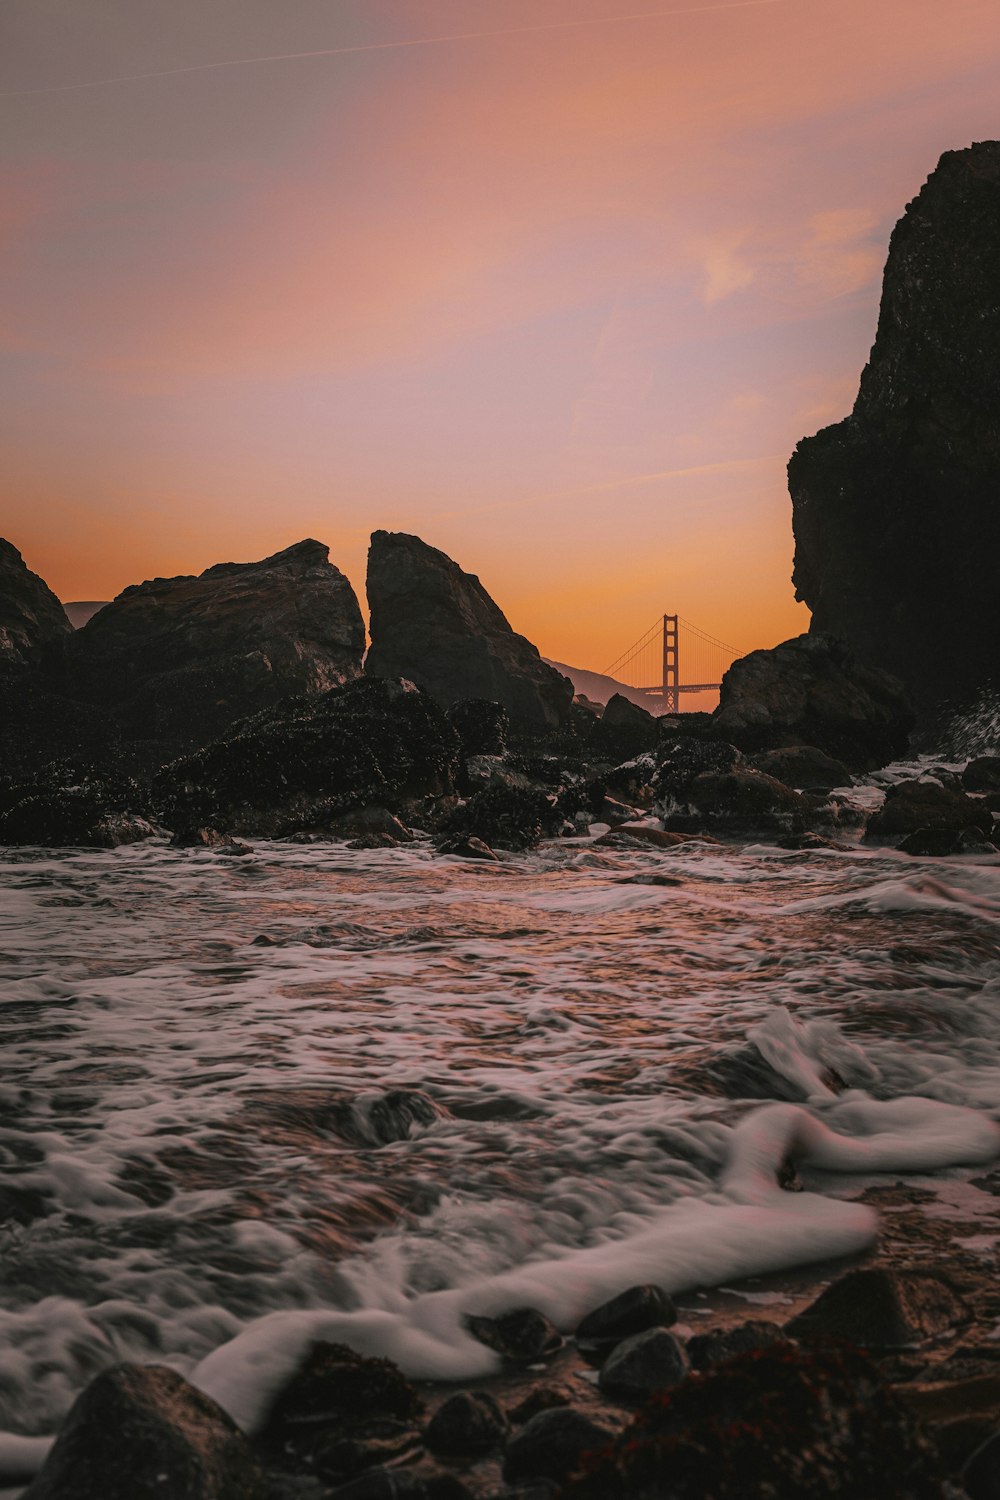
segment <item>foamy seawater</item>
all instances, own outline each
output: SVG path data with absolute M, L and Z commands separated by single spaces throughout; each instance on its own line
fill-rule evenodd
M 836 1172 L 953 1170 L 994 1156 L 1000 1115 L 1000 857 L 925 861 L 891 853 L 691 844 L 674 850 L 617 850 L 574 839 L 496 865 L 439 858 L 426 843 L 380 851 L 262 842 L 244 859 L 147 843 L 109 852 L 9 850 L 0 860 L 0 957 L 5 1066 L 0 1089 L 3 1291 L 0 1312 L 0 1429 L 46 1434 L 97 1370 L 122 1358 L 171 1364 L 193 1377 L 251 1426 L 269 1382 L 317 1330 L 396 1358 L 413 1373 L 455 1378 L 489 1371 L 494 1356 L 464 1333 L 463 1312 L 534 1304 L 567 1326 L 617 1287 L 654 1279 L 679 1289 L 859 1249 L 875 1233 L 871 1210 L 822 1192 L 781 1193 L 774 1173 L 789 1149 Z

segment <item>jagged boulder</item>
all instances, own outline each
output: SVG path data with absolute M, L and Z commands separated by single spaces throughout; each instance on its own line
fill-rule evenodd
M 758 650 L 734 662 L 722 679 L 719 707 L 714 716 L 717 735 L 746 751 L 761 751 L 799 745 L 812 745 L 856 770 L 878 767 L 906 753 L 914 717 L 901 683 L 886 672 L 861 664 L 840 641 L 818 634 L 808 634 L 791 639 L 770 650 Z
M 140 1496 L 183 1496 L 187 1500 L 263 1500 L 271 1492 L 263 1470 L 244 1436 L 222 1408 L 168 1367 L 123 1365 L 100 1374 L 75 1402 L 40 1473 L 25 1493 L 24 1500 L 135 1500 Z
M 445 706 L 459 699 L 484 698 L 501 702 L 516 723 L 539 730 L 556 727 L 567 719 L 573 696 L 572 682 L 543 661 L 534 645 L 513 631 L 505 617 L 476 576 L 464 572 L 450 557 L 411 534 L 377 531 L 372 535 L 367 581 L 372 643 L 364 666 L 368 676 L 407 677 Z
M 988 833 L 993 827 L 993 817 L 983 800 L 928 780 L 912 779 L 888 787 L 883 805 L 869 820 L 865 837 L 882 839 L 911 834 L 921 830 L 959 830 L 973 827 Z
M 0 537 L 0 673 L 36 664 L 44 648 L 71 635 L 72 629 L 61 603 L 42 578 L 27 568 L 18 549 Z
M 996 559 L 1000 552 L 1000 413 L 995 394 L 1000 382 L 1000 141 L 987 141 L 946 153 L 894 229 L 889 246 L 877 334 L 851 416 L 800 442 L 788 466 L 795 538 L 795 591 L 813 612 L 813 630 L 841 636 L 862 659 L 902 678 L 924 724 L 945 704 L 966 704 L 997 679 L 1000 650 L 1000 610 L 997 606 Z
M 206 744 L 243 717 L 296 695 L 321 693 L 360 675 L 365 638 L 360 607 L 349 581 L 328 559 L 328 547 L 308 539 L 256 563 L 219 563 L 199 575 L 153 580 L 128 588 L 67 640 L 67 670 L 63 689 L 72 696 L 110 707 L 130 738 L 163 742 L 180 749 Z
M 445 797 L 453 791 L 459 756 L 459 740 L 440 707 L 410 682 L 362 678 L 314 698 L 300 698 L 245 720 L 216 742 L 163 768 L 152 785 L 165 824 L 175 831 L 206 826 L 264 836 L 285 836 L 303 830 L 342 832 L 342 815 L 373 806 L 399 812 L 412 799 Z

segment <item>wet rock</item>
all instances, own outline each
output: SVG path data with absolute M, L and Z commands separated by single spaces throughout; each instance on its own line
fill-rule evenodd
M 397 1459 L 417 1450 L 419 1435 L 415 1424 L 422 1406 L 411 1385 L 391 1361 L 365 1358 L 343 1345 L 318 1342 L 311 1346 L 302 1364 L 276 1398 L 260 1434 L 263 1446 L 334 1482 L 352 1480 L 364 1470 Z
M 843 852 L 850 849 L 851 845 L 833 840 L 813 831 L 787 835 L 776 840 L 777 847 L 795 851 L 803 851 L 825 849 L 830 849 Z
M 499 857 L 491 847 L 481 839 L 473 835 L 452 834 L 440 837 L 434 844 L 440 854 L 451 855 L 462 858 L 498 861 Z
M 619 848 L 621 839 L 628 839 L 657 848 L 673 848 L 690 841 L 691 835 L 643 824 L 626 823 L 615 825 L 611 831 L 595 840 L 596 845 L 608 844 Z
M 980 829 L 973 827 L 962 829 L 944 827 L 940 828 L 920 828 L 905 837 L 896 847 L 902 852 L 915 856 L 936 858 L 960 854 L 996 854 L 997 848 Z
M 598 1452 L 606 1446 L 611 1436 L 611 1429 L 594 1421 L 573 1407 L 561 1407 L 541 1412 L 529 1420 L 509 1442 L 504 1456 L 503 1475 L 508 1482 L 537 1479 L 564 1480 L 580 1467 L 586 1455 Z
M 368 563 L 368 597 L 371 610 L 371 646 L 364 667 L 368 676 L 407 677 L 444 705 L 472 697 L 500 702 L 513 720 L 540 730 L 557 727 L 567 719 L 573 694 L 572 682 L 542 660 L 536 648 L 522 636 L 516 634 L 476 576 L 468 574 L 442 552 L 412 535 L 376 531 L 372 537 Z
M 534 848 L 547 833 L 555 832 L 560 819 L 548 794 L 541 791 L 495 786 L 474 794 L 463 807 L 457 808 L 446 824 L 445 834 L 479 839 L 489 847 L 520 851 Z
M 40 1473 L 25 1493 L 24 1500 L 133 1500 L 140 1496 L 183 1496 L 185 1500 L 264 1500 L 268 1492 L 265 1476 L 246 1439 L 223 1410 L 174 1371 L 160 1366 L 123 1365 L 104 1371 L 76 1400 Z
M 996 755 L 978 756 L 968 762 L 961 775 L 961 781 L 966 790 L 974 792 L 1000 792 L 1000 756 Z
M 337 1127 L 342 1134 L 360 1144 L 380 1146 L 411 1138 L 415 1129 L 425 1128 L 448 1116 L 447 1112 L 428 1095 L 420 1090 L 400 1089 L 359 1095 L 336 1115 Z
M 655 1328 L 672 1326 L 677 1320 L 677 1311 L 672 1299 L 656 1285 L 642 1284 L 630 1288 L 586 1315 L 577 1328 L 575 1336 L 578 1342 L 598 1343 L 615 1342 Z
M 326 830 L 331 836 L 354 840 L 367 839 L 374 835 L 390 839 L 394 844 L 413 842 L 413 832 L 399 817 L 384 806 L 374 805 L 357 808 L 329 820 Z
M 513 1364 L 531 1364 L 546 1358 L 562 1347 L 563 1338 L 546 1316 L 532 1308 L 515 1309 L 494 1318 L 474 1315 L 467 1316 L 465 1322 L 470 1332 L 482 1343 L 500 1354 L 506 1362 Z
M 892 1348 L 923 1341 L 946 1331 L 967 1317 L 966 1306 L 946 1280 L 932 1270 L 910 1270 L 875 1267 L 853 1270 L 834 1282 L 802 1313 L 786 1325 L 786 1333 L 795 1338 L 833 1337 L 871 1348 Z
M 148 820 L 133 812 L 109 805 L 99 784 L 90 786 L 38 792 L 19 801 L 0 818 L 0 844 L 63 847 L 113 848 L 152 837 L 156 831 Z
M 723 677 L 715 720 L 717 734 L 746 751 L 766 751 L 792 745 L 814 746 L 855 770 L 873 769 L 905 754 L 914 719 L 901 683 L 884 671 L 860 664 L 841 642 L 819 633 L 796 637 L 772 649 L 756 651 L 735 661 Z
M 0 672 L 16 671 L 39 664 L 39 657 L 48 646 L 57 646 L 72 634 L 72 628 L 61 603 L 42 578 L 28 569 L 18 549 L 0 537 Z
M 611 1496 L 634 1496 L 646 1500 L 738 1500 L 759 1496 L 774 1500 L 885 1500 L 890 1496 L 916 1500 L 947 1500 L 938 1459 L 907 1413 L 893 1400 L 873 1366 L 860 1353 L 795 1349 L 789 1345 L 739 1356 L 653 1397 L 608 1449 L 565 1487 L 560 1500 L 607 1500 Z
M 894 838 L 921 830 L 940 829 L 957 830 L 972 826 L 987 831 L 992 827 L 992 816 L 981 800 L 943 787 L 936 782 L 921 780 L 907 780 L 888 787 L 882 807 L 869 819 L 865 838 Z
M 798 745 L 769 750 L 752 757 L 750 763 L 752 767 L 795 789 L 822 787 L 826 788 L 852 786 L 853 779 L 846 766 L 840 761 L 813 746 Z
M 458 740 L 440 707 L 409 683 L 361 679 L 314 698 L 299 699 L 246 720 L 218 741 L 165 767 L 154 780 L 154 792 L 169 828 L 211 823 L 241 833 L 284 837 L 299 831 L 326 830 L 344 816 L 372 807 L 393 811 L 410 798 L 444 796 L 452 792 L 458 761 Z
M 184 828 L 176 831 L 170 841 L 170 848 L 189 848 L 220 849 L 234 843 L 232 835 L 223 830 L 208 826 Z
M 683 1345 L 673 1334 L 662 1328 L 652 1328 L 623 1340 L 610 1353 L 601 1368 L 598 1383 L 600 1391 L 611 1398 L 634 1402 L 643 1400 L 654 1392 L 676 1384 L 685 1378 L 689 1371 L 689 1363 Z
M 765 1320 L 752 1320 L 731 1328 L 692 1337 L 687 1341 L 686 1350 L 692 1368 L 698 1372 L 719 1364 L 735 1356 L 789 1342 L 779 1324 Z
M 504 756 L 510 725 L 509 716 L 503 705 L 495 700 L 483 698 L 463 699 L 451 704 L 447 711 L 448 717 L 460 740 L 463 753 L 467 756 Z
M 886 265 L 877 333 L 853 410 L 844 420 L 800 442 L 788 466 L 795 538 L 794 580 L 797 594 L 813 611 L 813 629 L 844 638 L 860 658 L 893 672 L 905 682 L 925 724 L 934 721 L 942 704 L 962 704 L 995 679 L 1000 650 L 995 560 L 1000 553 L 1000 512 L 996 504 L 1000 427 L 994 395 L 1000 379 L 1000 304 L 995 291 L 1000 245 L 1000 141 L 986 141 L 944 155 L 893 231 Z
M 708 773 L 697 777 L 674 804 L 662 803 L 662 815 L 666 828 L 681 831 L 704 830 L 715 833 L 734 835 L 755 835 L 765 833 L 787 834 L 800 831 L 810 809 L 803 796 L 760 772 L 739 769 L 727 774 Z
M 672 806 L 687 792 L 698 776 L 710 773 L 725 774 L 741 766 L 744 757 L 735 746 L 719 738 L 681 738 L 666 736 L 661 742 L 656 755 L 656 769 L 653 781 L 656 811 L 661 804 Z
M 66 647 L 68 679 L 76 696 L 110 707 L 129 735 L 189 750 L 207 743 L 244 717 L 299 694 L 318 694 L 360 675 L 365 636 L 359 605 L 348 580 L 328 559 L 328 547 L 308 539 L 258 562 L 217 564 L 199 575 L 153 580 L 128 588 L 71 637 Z
M 502 1445 L 510 1429 L 506 1416 L 494 1398 L 485 1392 L 460 1392 L 447 1399 L 437 1411 L 424 1432 L 424 1443 L 434 1453 L 445 1458 L 484 1454 Z

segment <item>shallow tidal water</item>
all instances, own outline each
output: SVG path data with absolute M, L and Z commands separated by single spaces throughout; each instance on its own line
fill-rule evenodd
M 418 1376 L 484 1374 L 461 1312 L 538 1304 L 566 1324 L 614 1288 L 650 1278 L 691 1287 L 849 1251 L 866 1232 L 851 1184 L 931 1170 L 956 1183 L 995 1153 L 1000 1112 L 1000 857 L 918 860 L 886 850 L 786 852 L 773 847 L 690 844 L 674 850 L 616 849 L 570 839 L 494 864 L 439 858 L 426 843 L 382 851 L 261 842 L 243 859 L 146 843 L 109 852 L 12 850 L 0 855 L 0 1011 L 5 1061 L 0 1088 L 0 1430 L 48 1434 L 97 1370 L 123 1359 L 170 1364 L 192 1376 L 250 1426 L 275 1369 L 317 1331 L 394 1357 Z M 804 1194 L 781 1193 L 774 1171 L 795 1143 L 811 1165 Z

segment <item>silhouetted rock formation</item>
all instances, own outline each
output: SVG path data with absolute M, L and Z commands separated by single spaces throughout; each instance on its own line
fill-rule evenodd
M 1000 547 L 1000 250 L 1000 142 L 990 141 L 946 154 L 892 232 L 877 335 L 851 416 L 799 443 L 788 467 L 796 545 L 794 580 L 798 596 L 813 610 L 813 630 L 842 636 L 863 659 L 901 676 L 925 724 L 942 703 L 968 701 L 1000 674 L 1000 601 L 995 574 Z
M 200 575 L 153 580 L 128 588 L 66 641 L 68 694 L 112 707 L 128 738 L 171 743 L 182 749 L 206 743 L 242 717 L 295 695 L 319 693 L 359 676 L 364 645 L 364 627 L 357 599 L 346 577 L 328 561 L 328 547 L 308 539 L 259 562 L 215 564 Z
M 41 578 L 27 568 L 18 549 L 0 537 L 0 671 L 12 669 L 17 670 L 36 663 L 41 649 L 71 634 L 71 627 L 60 601 Z
M 501 702 L 515 721 L 538 730 L 557 726 L 567 718 L 573 695 L 572 683 L 543 661 L 534 645 L 515 632 L 475 575 L 467 574 L 443 552 L 408 534 L 377 531 L 372 535 L 367 581 L 372 643 L 365 665 L 367 675 L 409 678 L 444 705 L 463 698 L 485 698 Z
M 770 650 L 755 651 L 734 662 L 723 678 L 714 724 L 717 735 L 750 752 L 790 746 L 812 745 L 844 762 L 850 769 L 868 769 L 880 766 L 906 753 L 913 716 L 900 682 L 886 672 L 860 664 L 840 642 L 818 634 L 798 636 Z

